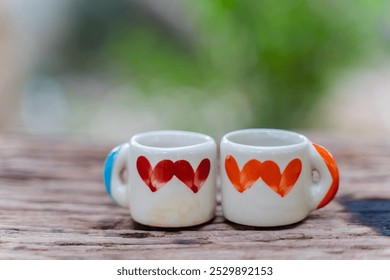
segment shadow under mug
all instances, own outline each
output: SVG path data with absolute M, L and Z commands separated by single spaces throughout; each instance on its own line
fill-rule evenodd
M 325 206 L 333 199 L 338 189 L 339 181 L 339 172 L 335 161 L 331 154 L 324 148 L 316 144 L 311 143 L 305 136 L 291 131 L 272 129 L 246 129 L 228 133 L 222 138 L 220 147 L 222 207 L 224 215 L 228 220 L 243 225 L 267 227 L 289 225 L 305 219 L 311 211 Z M 319 180 L 313 180 L 313 170 L 319 174 Z
M 195 132 L 164 130 L 141 133 L 133 136 L 128 143 L 123 144 L 113 149 L 107 157 L 104 166 L 104 179 L 107 192 L 116 203 L 122 206 L 129 207 L 132 218 L 138 223 L 150 226 L 163 227 L 183 227 L 192 226 L 204 223 L 212 219 L 215 215 L 216 199 L 215 177 L 216 169 L 216 142 L 209 136 Z M 121 175 L 125 169 L 127 173 L 127 181 L 123 180 Z

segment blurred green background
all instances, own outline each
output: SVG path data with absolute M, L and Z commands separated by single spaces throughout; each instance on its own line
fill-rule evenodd
M 164 128 L 196 130 L 218 136 L 227 131 L 247 127 L 271 127 L 295 129 L 322 128 L 323 119 L 318 106 L 324 101 L 332 86 L 349 72 L 389 56 L 389 1 L 347 0 L 340 1 L 300 0 L 241 0 L 119 0 L 111 1 L 96 0 L 92 1 L 69 1 L 46 12 L 64 15 L 54 34 L 43 36 L 41 44 L 50 45 L 29 64 L 31 70 L 24 75 L 21 103 L 22 124 L 18 128 L 31 132 L 54 133 L 88 133 L 106 137 L 119 138 L 139 131 Z M 51 18 L 48 25 L 57 20 Z

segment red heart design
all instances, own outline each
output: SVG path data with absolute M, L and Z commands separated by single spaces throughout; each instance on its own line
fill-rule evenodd
M 241 171 L 240 171 L 237 163 L 235 159 L 232 155 L 227 155 L 225 159 L 225 169 L 228 176 L 230 180 L 236 189 L 241 193 L 250 188 L 258 179 L 261 175 L 262 171 L 262 164 L 260 161 L 253 159 L 248 161 L 243 167 Z
M 137 169 L 139 174 L 142 179 L 152 192 L 156 191 L 164 185 L 171 180 L 175 173 L 175 167 L 174 163 L 170 160 L 162 160 L 156 164 L 156 165 L 153 169 L 148 159 L 144 156 L 140 156 L 137 160 Z
M 184 160 L 179 160 L 175 162 L 175 176 L 181 181 L 196 194 L 200 189 L 206 180 L 209 174 L 211 165 L 209 159 L 205 158 L 200 163 L 194 173 L 192 166 L 188 161 Z
M 289 162 L 282 174 L 281 174 L 279 166 L 275 162 L 270 160 L 263 162 L 263 171 L 262 178 L 265 183 L 277 193 L 282 197 L 286 196 L 289 193 L 299 177 L 302 169 L 302 165 L 301 160 L 296 158 Z

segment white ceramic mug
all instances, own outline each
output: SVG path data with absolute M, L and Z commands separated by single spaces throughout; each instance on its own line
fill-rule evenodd
M 216 143 L 211 137 L 199 133 L 183 131 L 171 131 L 157 131 L 142 133 L 133 136 L 130 141 L 113 149 L 105 161 L 104 174 L 104 179 L 107 191 L 114 201 L 120 205 L 129 207 L 132 218 L 137 222 L 148 226 L 167 227 L 182 227 L 198 225 L 208 221 L 214 217 L 216 202 L 215 178 L 216 168 Z M 128 174 L 126 182 L 121 178 L 121 173 L 125 168 Z
M 312 143 L 303 135 L 290 131 L 271 129 L 247 129 L 232 132 L 225 135 L 221 141 L 221 179 L 222 205 L 224 216 L 230 221 L 244 225 L 270 227 L 292 224 L 300 221 L 307 217 L 312 210 L 323 207 L 333 199 L 338 189 L 339 179 L 338 169 L 335 161 L 329 152 L 321 146 Z M 319 175 L 319 180 L 313 180 L 313 171 L 317 171 Z

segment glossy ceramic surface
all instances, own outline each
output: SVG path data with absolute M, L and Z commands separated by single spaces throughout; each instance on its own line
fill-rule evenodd
M 240 224 L 255 226 L 278 226 L 291 224 L 303 220 L 312 210 L 323 207 L 333 199 L 337 191 L 339 179 L 337 166 L 332 156 L 322 147 L 312 143 L 303 135 L 290 131 L 271 129 L 248 129 L 231 132 L 225 135 L 221 141 L 221 184 L 223 213 L 227 219 Z M 312 174 L 315 169 L 320 176 L 319 182 L 314 182 Z
M 151 226 L 168 227 L 181 227 L 197 225 L 206 222 L 214 217 L 216 202 L 215 176 L 216 170 L 216 143 L 210 136 L 193 132 L 181 131 L 155 131 L 135 135 L 129 142 L 116 148 L 108 155 L 105 165 L 105 181 L 108 194 L 120 205 L 129 207 L 132 218 L 139 223 Z M 124 168 L 128 171 L 128 182 L 122 182 L 120 175 Z

